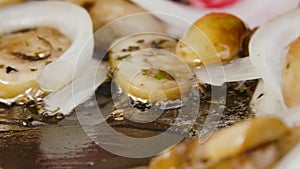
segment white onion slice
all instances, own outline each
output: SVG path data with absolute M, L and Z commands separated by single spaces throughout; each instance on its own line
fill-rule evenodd
M 297 39 L 300 35 L 300 7 L 287 13 L 263 25 L 255 32 L 250 41 L 249 48 L 250 58 L 257 71 L 263 79 L 263 83 L 260 83 L 258 87 L 252 100 L 252 104 L 253 108 L 257 113 L 264 114 L 277 113 L 285 111 L 287 108 L 285 104 L 281 88 L 281 75 L 282 69 L 284 65 L 290 43 Z
M 92 39 L 92 23 L 88 13 L 83 8 L 71 3 L 59 1 L 41 1 L 39 2 L 28 2 L 3 8 L 0 8 L 0 34 L 7 33 L 27 28 L 43 26 L 47 26 L 55 28 L 71 39 L 72 43 L 68 50 L 67 50 L 56 60 L 45 67 L 37 79 L 42 89 L 49 91 L 56 91 L 68 83 L 73 79 L 73 73 L 75 69 L 82 70 L 90 60 L 92 56 L 93 48 L 94 43 Z
M 219 64 L 215 65 L 207 65 L 199 67 L 193 67 L 193 71 L 196 75 L 198 80 L 202 83 L 206 83 L 218 86 L 222 85 L 226 82 L 230 82 L 247 80 L 260 78 L 260 76 L 255 70 L 248 56 L 244 58 L 242 58 L 236 59 L 229 63 L 220 66 L 224 67 L 221 69 Z M 224 70 L 224 74 L 220 74 L 220 72 L 223 72 Z
M 198 19 L 204 15 L 210 12 L 216 11 L 221 12 L 228 12 L 233 14 L 239 17 L 244 21 L 252 28 L 253 28 L 281 14 L 295 8 L 299 5 L 299 0 L 275 0 L 277 1 L 271 0 L 239 0 L 236 4 L 224 8 L 214 9 L 208 9 L 202 10 L 191 6 L 183 5 L 173 2 L 169 0 L 130 0 L 147 10 L 151 12 L 155 12 L 164 13 L 171 15 L 180 17 L 186 20 L 191 23 L 193 23 Z M 175 21 L 171 20 L 166 20 L 161 14 L 156 16 L 169 24 L 178 27 L 183 27 L 187 25 L 179 25 Z
M 50 112 L 46 113 L 55 113 L 57 111 L 65 115 L 69 114 L 73 108 L 89 99 L 94 93 L 98 86 L 106 80 L 106 75 L 108 71 L 107 66 L 103 64 L 99 65 L 99 60 L 92 59 L 88 66 L 86 70 L 82 71 L 76 79 L 70 84 L 66 86 L 62 89 L 47 96 L 44 100 L 45 106 L 44 108 Z

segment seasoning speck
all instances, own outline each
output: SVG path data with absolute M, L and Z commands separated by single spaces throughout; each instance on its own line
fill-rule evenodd
M 129 46 L 128 49 L 122 49 L 122 52 L 127 52 L 136 51 L 140 49 L 140 47 L 138 46 Z
M 119 56 L 115 59 L 118 60 L 122 60 L 131 56 L 132 55 L 128 54 L 123 56 Z
M 259 99 L 263 96 L 264 96 L 264 93 L 262 93 L 256 98 Z
M 144 43 L 144 40 L 142 39 L 140 40 L 138 40 L 137 43 Z
M 12 72 L 13 71 L 18 72 L 18 70 L 12 67 L 8 66 L 7 68 L 6 66 L 6 73 L 8 74 Z

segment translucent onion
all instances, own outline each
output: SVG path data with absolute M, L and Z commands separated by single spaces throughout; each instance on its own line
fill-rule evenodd
M 87 100 L 93 95 L 98 86 L 106 80 L 106 75 L 108 71 L 106 64 L 99 64 L 99 61 L 95 59 L 92 59 L 87 68 L 79 74 L 79 75 L 72 83 L 57 91 L 52 93 L 44 98 L 45 107 L 44 108 L 50 116 L 58 112 L 63 113 L 64 115 L 68 114 L 78 105 L 85 102 Z
M 249 57 L 244 57 L 246 58 L 239 58 L 234 60 L 229 63 L 224 64 L 222 65 L 218 64 L 214 65 L 207 65 L 199 67 L 193 67 L 192 69 L 196 76 L 199 82 L 204 83 L 206 83 L 218 86 L 222 85 L 226 82 L 242 81 L 247 80 L 256 79 L 260 78 L 260 76 L 255 70 L 252 63 L 251 62 Z M 224 72 L 223 74 L 220 72 Z
M 282 72 L 285 62 L 290 43 L 297 39 L 300 35 L 300 9 L 298 8 L 287 13 L 263 25 L 255 32 L 250 41 L 249 48 L 250 58 L 257 71 L 263 79 L 259 84 L 256 90 L 251 103 L 253 108 L 257 113 L 262 114 L 266 114 L 283 112 L 287 110 L 287 107 L 284 100 L 281 86 L 282 80 Z

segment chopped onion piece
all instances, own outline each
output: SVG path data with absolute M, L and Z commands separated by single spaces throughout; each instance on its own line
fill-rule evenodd
M 45 109 L 50 111 L 46 113 L 54 113 L 57 111 L 66 115 L 70 113 L 76 106 L 84 102 L 90 98 L 94 93 L 98 86 L 105 81 L 108 70 L 106 65 L 102 64 L 99 65 L 99 61 L 93 59 L 88 65 L 87 69 L 80 73 L 80 74 L 74 81 L 63 88 L 47 96 L 44 100 L 45 105 Z
M 260 76 L 255 70 L 253 65 L 248 56 L 244 58 L 242 58 L 236 59 L 229 63 L 222 65 L 219 64 L 215 65 L 207 65 L 199 67 L 193 67 L 193 71 L 196 75 L 198 80 L 202 83 L 206 83 L 214 85 L 219 86 L 225 83 L 226 82 L 230 82 L 247 80 L 260 78 Z M 223 72 L 224 70 L 224 74 L 220 74 L 220 72 Z M 222 69 L 219 67 L 223 67 Z
M 283 96 L 281 87 L 282 75 L 282 71 L 285 61 L 290 43 L 297 39 L 300 35 L 300 9 L 298 8 L 287 13 L 263 25 L 255 32 L 250 41 L 249 48 L 250 58 L 257 71 L 263 79 L 263 84 L 261 81 L 257 88 L 251 103 L 254 110 L 258 113 L 262 114 L 279 113 L 285 111 L 287 108 Z

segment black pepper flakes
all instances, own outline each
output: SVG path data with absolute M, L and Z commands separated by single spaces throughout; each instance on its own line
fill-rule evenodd
M 264 96 L 264 93 L 262 93 L 256 98 L 259 99 Z
M 127 52 L 136 51 L 140 49 L 140 47 L 138 46 L 129 46 L 128 49 L 122 49 L 122 52 Z
M 164 39 L 160 40 L 156 40 L 151 42 L 151 47 L 157 49 L 162 49 L 163 48 L 162 45 L 166 42 L 168 41 Z
M 6 66 L 6 73 L 8 74 L 12 72 L 12 71 L 17 72 L 18 72 L 18 70 L 12 67 L 8 66 L 7 68 Z
M 141 44 L 142 42 L 143 44 L 145 40 L 141 39 L 142 40 L 137 40 L 137 43 Z
M 118 60 L 122 60 L 127 58 L 131 56 L 131 54 L 128 54 L 123 56 L 119 56 L 115 59 Z

